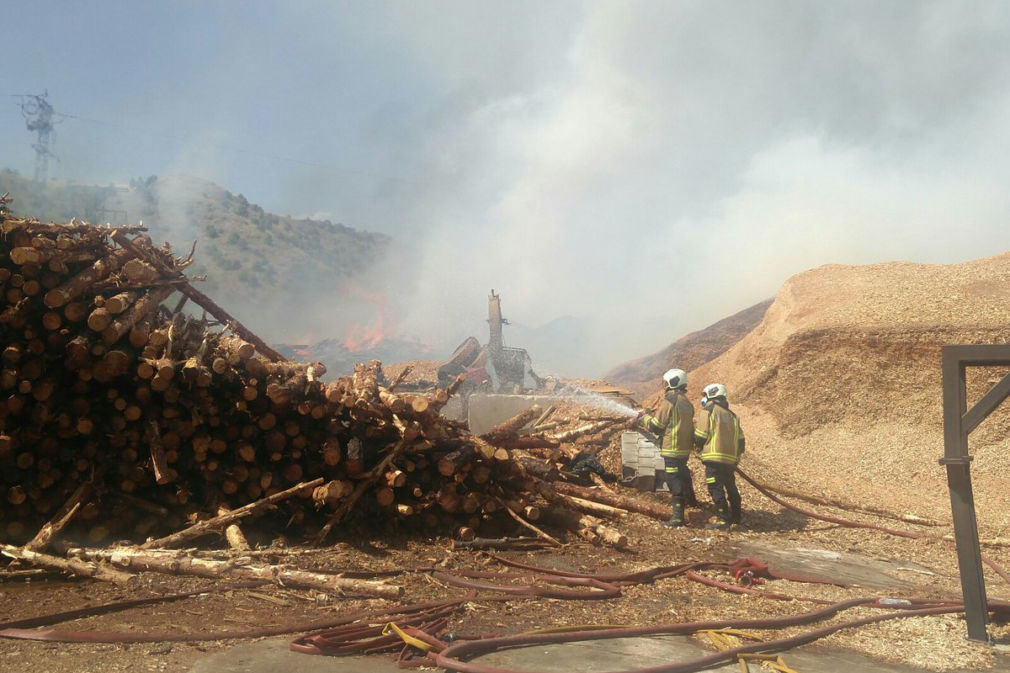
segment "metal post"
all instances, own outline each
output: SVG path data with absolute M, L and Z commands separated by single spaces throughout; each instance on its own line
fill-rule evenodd
M 1003 401 L 1010 395 L 1010 377 L 1006 377 L 990 390 L 970 410 L 966 409 L 966 366 L 996 366 L 1010 364 L 1010 346 L 945 346 L 942 350 L 942 376 L 944 423 L 944 457 L 938 462 L 945 466 L 950 494 L 956 546 L 969 639 L 989 642 L 987 630 L 988 613 L 981 554 L 970 474 L 971 457 L 968 452 L 968 434 Z

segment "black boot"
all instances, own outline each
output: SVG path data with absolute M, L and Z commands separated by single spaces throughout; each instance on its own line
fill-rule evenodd
M 671 518 L 663 522 L 663 526 L 676 527 L 681 527 L 685 526 L 684 511 L 684 498 L 680 496 L 672 496 L 672 514 Z
M 730 509 L 729 523 L 733 524 L 741 524 L 742 520 L 742 507 L 740 503 L 735 504 L 731 504 Z
M 730 524 L 728 507 L 724 501 L 715 505 L 715 518 L 714 522 L 707 523 L 704 528 L 708 529 L 725 530 L 729 528 Z

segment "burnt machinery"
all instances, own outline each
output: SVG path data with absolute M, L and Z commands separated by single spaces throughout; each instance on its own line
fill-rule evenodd
M 492 288 L 488 301 L 489 343 L 482 347 L 475 337 L 469 337 L 456 348 L 452 355 L 438 370 L 439 385 L 444 387 L 462 372 L 467 375 L 467 387 L 470 391 L 483 390 L 491 392 L 521 393 L 543 389 L 543 380 L 533 372 L 531 358 L 525 349 L 504 346 L 502 327 L 510 323 L 502 317 L 500 297 Z

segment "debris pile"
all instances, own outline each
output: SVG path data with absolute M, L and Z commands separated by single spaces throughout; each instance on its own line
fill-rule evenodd
M 554 400 L 538 407 L 542 413 L 530 417 L 525 425 L 518 428 L 506 444 L 511 448 L 523 448 L 531 454 L 554 463 L 563 473 L 580 454 L 596 457 L 609 475 L 621 475 L 620 434 L 629 430 L 629 422 L 634 416 L 630 410 L 638 406 L 630 397 L 631 391 L 609 385 L 602 381 L 587 381 L 572 379 L 546 379 L 547 384 L 540 394 L 543 398 L 554 396 Z M 403 381 L 398 388 L 412 392 L 432 394 L 437 388 L 437 371 L 441 365 L 436 361 L 415 360 L 384 365 L 384 370 L 390 377 Z
M 517 429 L 533 419 L 513 419 L 479 439 L 438 413 L 462 381 L 421 394 L 397 393 L 398 380 L 388 382 L 378 361 L 358 365 L 353 375 L 325 383 L 323 365 L 287 361 L 190 284 L 183 271 L 193 257 L 177 258 L 167 245 L 156 248 L 140 227 L 109 229 L 83 223 L 47 224 L 0 213 L 0 274 L 4 291 L 0 328 L 4 344 L 0 385 L 0 538 L 11 542 L 27 540 L 46 521 L 72 517 L 79 535 L 93 545 L 110 539 L 141 539 L 178 529 L 215 513 L 270 499 L 281 503 L 276 520 L 319 541 L 352 513 L 387 524 L 397 522 L 468 537 L 523 526 L 543 538 L 554 539 L 533 524 L 550 502 L 554 523 L 579 532 L 583 537 L 618 542 L 623 537 L 582 512 L 549 485 L 558 476 L 549 463 L 524 451 Z M 205 311 L 202 318 L 187 316 L 182 309 L 191 300 Z M 176 290 L 183 296 L 171 311 L 161 305 Z M 538 442 L 554 448 L 568 437 Z M 577 434 L 602 431 L 596 425 Z

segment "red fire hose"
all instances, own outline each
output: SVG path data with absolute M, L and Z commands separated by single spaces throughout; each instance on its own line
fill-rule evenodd
M 463 660 L 503 648 L 666 634 L 685 634 L 707 629 L 734 628 L 772 629 L 811 623 L 830 617 L 846 609 L 870 603 L 876 599 L 853 599 L 833 604 L 820 610 L 793 616 L 750 620 L 719 620 L 627 629 L 606 629 L 568 633 L 534 634 L 466 641 L 452 645 L 440 652 L 429 655 L 435 664 L 448 670 L 463 673 L 522 673 L 516 670 L 487 666 Z M 736 659 L 738 654 L 778 652 L 809 643 L 841 630 L 892 619 L 950 613 L 962 611 L 964 607 L 959 604 L 934 606 L 876 615 L 818 629 L 783 639 L 755 643 L 708 655 L 689 661 L 666 665 L 625 670 L 611 673 L 687 673 L 700 670 Z
M 765 487 L 738 468 L 737 473 L 745 480 L 761 493 L 778 504 L 790 510 L 813 519 L 837 524 L 844 527 L 876 530 L 897 536 L 912 539 L 939 539 L 934 536 L 923 535 L 900 530 L 823 515 L 798 507 L 781 499 L 772 493 Z M 1010 574 L 1000 565 L 987 556 L 982 554 L 981 559 L 987 565 L 1001 578 L 1010 585 Z
M 30 640 L 68 642 L 133 643 L 148 642 L 184 642 L 263 637 L 293 633 L 309 633 L 366 620 L 390 621 L 441 608 L 457 607 L 471 601 L 476 595 L 472 593 L 450 599 L 353 612 L 338 618 L 247 630 L 195 633 L 155 633 L 76 631 L 23 628 L 28 625 L 43 626 L 94 614 L 106 613 L 139 605 L 168 600 L 174 600 L 227 587 L 220 587 L 157 598 L 125 601 L 12 622 L 0 623 L 0 637 Z

